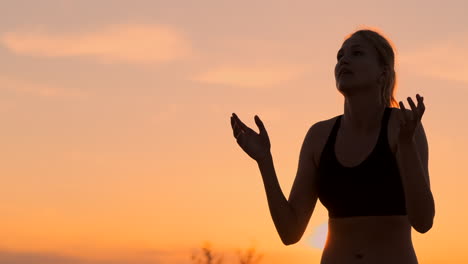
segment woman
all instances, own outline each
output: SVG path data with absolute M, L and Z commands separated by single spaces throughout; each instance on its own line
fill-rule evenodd
M 272 219 L 283 243 L 289 245 L 298 242 L 303 235 L 318 199 L 329 211 L 328 236 L 321 260 L 321 264 L 348 263 L 411 264 L 418 263 L 411 240 L 411 226 L 420 233 L 425 233 L 432 227 L 435 209 L 428 173 L 428 144 L 421 121 L 425 108 L 421 95 L 416 95 L 417 105 L 408 97 L 411 110 L 407 110 L 402 102 L 398 105 L 394 97 L 395 82 L 394 53 L 391 45 L 383 36 L 373 30 L 360 30 L 347 37 L 338 53 L 335 69 L 336 88 L 345 97 L 344 114 L 316 123 L 308 130 L 301 148 L 297 174 L 288 201 L 284 196 L 277 179 L 270 150 L 270 141 L 266 130 L 259 116 L 254 117 L 259 130 L 259 135 L 247 126 L 233 113 L 231 121 L 234 136 L 238 144 L 249 156 L 257 161 L 263 180 Z

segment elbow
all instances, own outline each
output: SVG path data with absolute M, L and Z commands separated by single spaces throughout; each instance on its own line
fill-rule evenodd
M 415 230 L 420 233 L 423 234 L 427 232 L 432 228 L 433 224 L 433 217 L 431 217 L 425 220 L 426 221 L 421 221 L 417 223 L 413 223 L 412 225 Z
M 427 232 L 432 228 L 435 215 L 435 210 L 434 206 L 424 214 L 417 217 L 413 215 L 413 217 L 410 217 L 411 226 L 418 232 L 422 234 L 423 234 Z
M 423 234 L 429 231 L 432 227 L 432 222 L 430 222 L 430 223 L 422 225 L 413 225 L 413 228 L 418 232 L 422 234 Z
M 283 244 L 287 246 L 290 245 L 296 244 L 298 241 L 297 239 L 285 239 L 283 238 L 281 239 Z
M 296 219 L 295 221 L 286 225 L 282 228 L 278 229 L 279 233 L 282 243 L 287 246 L 295 244 L 300 241 L 304 231 L 304 229 L 300 227 L 300 224 L 299 224 Z
M 290 236 L 283 235 L 282 237 L 281 235 L 281 240 L 283 244 L 287 246 L 290 245 L 296 244 L 300 239 L 299 237 L 292 235 L 288 235 Z

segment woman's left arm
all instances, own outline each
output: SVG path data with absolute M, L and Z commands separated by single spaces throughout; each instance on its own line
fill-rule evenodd
M 400 102 L 401 111 L 400 112 L 400 127 L 396 157 L 404 189 L 407 213 L 410 222 L 414 229 L 420 233 L 424 233 L 431 229 L 435 213 L 435 205 L 430 186 L 428 167 L 428 145 L 426 136 L 421 121 L 425 108 L 422 97 L 417 94 L 418 106 L 416 107 L 410 97 L 407 98 L 412 110 L 406 110 L 402 102 Z

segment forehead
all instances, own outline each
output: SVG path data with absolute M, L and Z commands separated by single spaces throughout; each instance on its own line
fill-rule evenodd
M 373 48 L 366 39 L 358 35 L 355 35 L 351 37 L 344 41 L 340 49 L 340 52 L 342 49 L 346 49 L 355 47 L 359 47 L 364 49 L 373 50 Z

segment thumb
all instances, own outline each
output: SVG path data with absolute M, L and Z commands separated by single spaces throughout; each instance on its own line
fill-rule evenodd
M 260 133 L 260 135 L 267 135 L 267 133 L 263 123 L 257 115 L 256 114 L 254 118 L 257 125 L 259 129 Z

